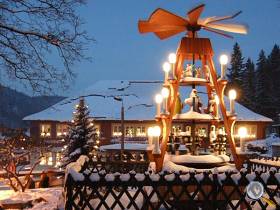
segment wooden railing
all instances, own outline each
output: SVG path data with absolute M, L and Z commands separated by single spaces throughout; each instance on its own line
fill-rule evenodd
M 280 172 L 280 158 L 278 157 L 259 157 L 252 159 L 248 160 L 247 164 L 248 164 L 247 168 L 253 171 L 257 171 L 255 170 L 262 171 L 269 171 L 274 169 L 275 171 Z
M 165 172 L 157 173 L 150 171 L 143 173 L 137 173 L 134 171 L 123 173 L 116 173 L 109 172 L 104 169 L 101 170 L 91 167 L 91 161 L 88 161 L 81 166 L 81 170 L 77 171 L 68 169 L 65 186 L 65 209 L 138 209 L 152 209 L 156 210 L 161 209 L 254 209 L 279 209 L 280 174 L 275 171 L 265 172 L 258 171 L 254 172 L 243 170 L 240 172 L 232 172 L 220 173 L 210 172 L 198 173 L 194 172 L 186 173 L 169 173 Z M 246 194 L 246 187 L 252 180 L 259 181 L 264 187 L 265 192 L 263 196 L 270 200 L 270 205 L 262 199 L 256 200 L 250 200 Z

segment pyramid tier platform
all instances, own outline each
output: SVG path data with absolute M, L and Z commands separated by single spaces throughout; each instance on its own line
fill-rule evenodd
M 184 77 L 184 78 L 180 80 L 180 86 L 191 86 L 189 85 L 204 86 L 209 85 L 210 82 L 207 80 L 203 78 L 189 77 Z
M 203 122 L 208 122 L 214 120 L 219 120 L 210 114 L 205 114 L 197 112 L 191 110 L 185 113 L 177 114 L 173 116 L 173 120 L 193 120 Z
M 191 155 L 187 154 L 189 155 L 175 155 L 169 156 L 169 160 L 175 164 L 187 167 L 201 169 L 207 169 L 224 166 L 230 163 L 230 157 L 226 155 Z

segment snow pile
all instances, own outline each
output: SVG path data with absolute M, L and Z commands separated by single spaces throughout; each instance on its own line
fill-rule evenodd
M 169 182 L 174 180 L 175 178 L 175 174 L 173 173 L 171 174 L 165 175 L 164 177 L 166 181 L 170 181 Z
M 89 158 L 87 156 L 83 155 L 81 155 L 76 162 L 73 162 L 67 165 L 65 175 L 66 173 L 65 179 L 67 178 L 69 174 L 70 174 L 75 181 L 83 181 L 85 178 L 83 174 L 81 173 L 80 172 L 82 167 L 85 163 L 85 162 L 89 160 Z
M 145 174 L 139 173 L 138 173 L 135 175 L 135 179 L 138 181 L 144 181 L 145 178 Z
M 183 172 L 208 172 L 214 170 L 212 169 L 197 169 L 180 165 L 177 164 L 172 162 L 173 161 L 165 161 L 162 170 L 168 172 L 172 172 L 176 173 Z M 236 168 L 234 164 L 227 164 L 227 165 L 219 167 L 216 167 L 215 170 L 217 170 L 219 173 L 224 172 L 236 172 Z
M 94 182 L 98 182 L 100 179 L 100 177 L 98 173 L 92 173 L 89 178 L 90 180 Z
M 174 119 L 190 119 L 205 120 L 211 120 L 215 118 L 211 115 L 209 114 L 205 114 L 199 113 L 191 110 L 185 113 L 180 114 L 176 114 L 173 118 Z
M 225 155 L 216 155 L 218 156 L 212 155 L 202 155 L 198 156 L 190 155 L 175 155 L 170 157 L 170 160 L 175 163 L 220 163 L 229 162 L 230 160 L 229 156 Z
M 130 179 L 130 174 L 128 173 L 124 174 L 121 174 L 120 176 L 120 180 L 123 181 L 129 181 Z
M 105 179 L 106 181 L 111 182 L 115 180 L 115 178 L 114 174 L 108 173 L 110 174 L 106 174 Z
M 190 178 L 190 174 L 183 174 L 185 175 L 181 175 L 179 176 L 182 181 L 188 181 Z
M 27 209 L 32 210 L 47 210 L 64 209 L 63 187 L 57 187 L 55 188 L 44 188 L 32 189 L 28 190 L 25 192 L 15 192 L 11 191 L 10 197 L 3 200 L 0 197 L 0 203 L 5 204 L 27 203 L 30 202 L 32 203 L 32 207 Z
M 160 179 L 160 175 L 158 174 L 153 173 L 149 175 L 150 179 L 155 182 L 159 181 Z
M 280 139 L 277 135 L 273 134 L 270 135 L 265 139 L 251 141 L 246 144 L 248 148 L 248 146 L 254 146 L 252 147 L 262 149 L 266 148 L 268 150 L 267 153 L 267 154 L 271 156 L 272 154 L 272 146 L 275 145 L 279 145 L 280 143 Z
M 235 173 L 237 174 L 233 174 L 232 173 L 231 178 L 235 183 L 235 184 L 239 184 L 238 183 L 241 178 L 241 174 L 239 173 Z
M 246 179 L 250 182 L 254 180 L 256 178 L 256 174 L 252 172 L 253 173 L 250 173 L 246 175 Z

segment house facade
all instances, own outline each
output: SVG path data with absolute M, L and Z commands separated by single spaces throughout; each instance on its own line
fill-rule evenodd
M 158 81 L 106 81 L 100 81 L 76 95 L 68 98 L 41 112 L 25 117 L 24 120 L 30 121 L 30 136 L 35 144 L 45 144 L 60 145 L 65 143 L 65 137 L 68 133 L 68 129 L 72 119 L 74 107 L 78 102 L 79 97 L 83 96 L 90 110 L 100 137 L 100 144 L 105 145 L 119 142 L 121 137 L 121 125 L 120 114 L 122 103 L 113 98 L 118 97 L 122 99 L 125 112 L 124 118 L 125 142 L 142 143 L 147 142 L 147 131 L 149 127 L 156 125 L 155 117 L 156 109 L 154 100 L 154 96 L 161 90 L 162 82 Z M 235 105 L 237 117 L 234 129 L 234 136 L 238 138 L 237 132 L 239 127 L 246 126 L 248 133 L 247 141 L 265 138 L 266 132 L 266 127 L 272 123 L 272 120 L 256 113 L 237 103 Z M 172 133 L 176 136 L 184 135 L 189 131 L 193 121 L 190 119 L 174 119 Z M 195 128 L 199 134 L 208 137 L 211 127 L 210 123 L 201 121 L 201 123 L 196 123 Z M 216 122 L 217 132 L 223 126 L 222 119 Z M 201 94 L 201 98 L 205 105 L 207 105 L 207 98 L 205 94 Z M 185 107 L 181 112 L 186 112 L 189 107 Z M 227 98 L 225 98 L 226 107 L 229 105 Z M 184 99 L 184 91 L 179 95 Z

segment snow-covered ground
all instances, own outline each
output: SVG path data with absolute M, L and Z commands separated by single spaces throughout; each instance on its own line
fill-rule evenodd
M 253 141 L 251 141 L 245 144 L 247 145 L 251 144 L 252 146 L 262 148 L 267 148 L 268 150 L 265 156 L 272 156 L 272 145 L 275 144 L 279 144 L 280 142 L 280 138 L 277 136 L 273 134 L 269 135 L 266 139 L 257 140 Z
M 57 188 L 41 188 L 28 190 L 25 192 L 15 192 L 11 190 L 4 190 L 0 191 L 0 204 L 4 205 L 5 204 L 9 204 L 32 202 L 32 207 L 26 209 L 33 210 L 60 210 L 64 209 L 63 187 L 59 187 Z

